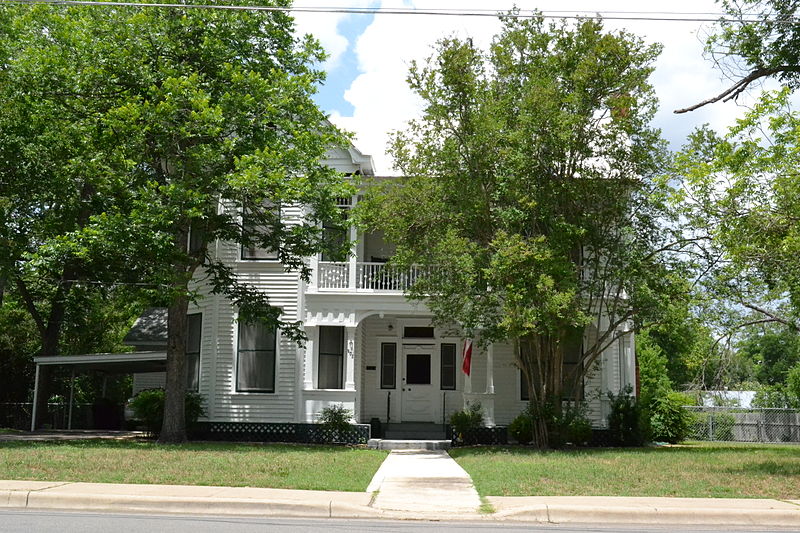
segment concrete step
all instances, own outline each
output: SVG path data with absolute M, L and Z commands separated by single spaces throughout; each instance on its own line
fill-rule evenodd
M 441 424 L 425 423 L 397 423 L 388 425 L 385 429 L 383 438 L 390 440 L 445 440 L 445 432 L 444 428 Z
M 369 439 L 367 446 L 372 449 L 389 450 L 448 450 L 451 446 L 450 440 L 410 440 L 406 439 L 402 440 L 384 439 Z

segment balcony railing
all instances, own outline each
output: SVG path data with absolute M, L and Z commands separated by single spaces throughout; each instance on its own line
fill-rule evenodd
M 417 280 L 425 275 L 429 271 L 424 267 L 415 265 L 407 269 L 402 269 L 379 262 L 319 262 L 317 273 L 317 287 L 321 290 L 352 290 L 402 292 L 410 288 Z M 356 275 L 351 277 L 351 270 L 354 266 Z

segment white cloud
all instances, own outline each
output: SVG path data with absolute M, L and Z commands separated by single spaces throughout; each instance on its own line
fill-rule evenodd
M 390 131 L 403 128 L 407 120 L 419 114 L 420 104 L 408 88 L 405 80 L 411 60 L 422 60 L 429 55 L 436 40 L 454 33 L 461 37 L 472 37 L 477 47 L 487 47 L 500 26 L 496 18 L 488 17 L 470 17 L 391 15 L 376 15 L 373 22 L 357 40 L 355 51 L 361 72 L 343 96 L 354 106 L 353 117 L 333 116 L 332 121 L 356 133 L 356 145 L 364 152 L 374 156 L 378 173 L 390 173 L 391 162 L 385 152 Z M 711 29 L 711 23 L 622 21 L 606 20 L 606 28 L 612 30 L 624 28 L 648 41 L 664 43 L 664 51 L 658 60 L 652 80 L 661 103 L 655 122 L 676 149 L 695 126 L 706 122 L 717 128 L 729 125 L 741 111 L 735 104 L 716 104 L 685 115 L 674 115 L 672 110 L 696 103 L 720 92 L 729 85 L 702 55 L 704 35 Z M 621 0 L 607 0 L 602 3 L 517 0 L 519 8 L 574 13 L 581 10 L 614 11 L 632 11 L 631 2 Z M 638 8 L 647 11 L 710 13 L 720 12 L 713 0 L 653 0 Z M 451 0 L 381 0 L 381 7 L 486 9 L 488 3 L 483 0 L 464 0 L 455 6 Z M 502 10 L 510 8 L 514 2 L 494 1 L 490 7 Z M 311 4 L 318 4 L 318 0 L 307 0 Z
M 296 12 L 292 15 L 295 20 L 298 34 L 312 34 L 321 44 L 329 56 L 325 63 L 320 67 L 328 72 L 332 72 L 336 69 L 348 47 L 349 43 L 348 38 L 340 33 L 338 26 L 346 18 L 354 15 L 343 13 L 324 13 Z M 297 7 L 323 7 L 332 8 L 341 6 L 342 2 L 338 0 L 295 0 L 293 4 Z M 371 0 L 347 0 L 349 7 L 365 7 L 370 6 Z

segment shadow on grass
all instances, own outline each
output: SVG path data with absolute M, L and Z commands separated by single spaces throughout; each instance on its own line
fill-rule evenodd
M 488 446 L 460 447 L 451 449 L 450 454 L 453 458 L 474 457 L 503 454 L 516 457 L 535 456 L 542 457 L 555 454 L 567 457 L 571 456 L 580 457 L 601 457 L 610 455 L 631 454 L 643 455 L 652 454 L 668 454 L 678 456 L 710 456 L 722 453 L 729 454 L 752 454 L 769 449 L 771 453 L 793 458 L 800 457 L 800 446 L 796 445 L 771 444 L 727 443 L 704 443 L 676 446 L 666 446 L 603 448 L 592 448 L 588 447 L 568 448 L 553 450 L 541 450 L 527 446 Z
M 734 467 L 722 469 L 721 471 L 730 474 L 759 474 L 773 476 L 800 477 L 800 461 L 789 463 L 780 463 L 773 461 L 763 461 L 759 462 L 753 462 L 747 463 Z
M 98 439 L 84 439 L 86 440 L 34 441 L 8 441 L 0 442 L 0 449 L 28 449 L 61 447 L 73 449 L 156 451 L 180 451 L 190 453 L 197 452 L 201 453 L 216 452 L 250 454 L 257 448 L 266 452 L 283 453 L 281 452 L 310 453 L 324 452 L 331 454 L 346 454 L 363 448 L 344 446 L 308 444 L 280 443 L 258 443 L 190 442 L 182 444 L 160 444 L 153 440 L 120 440 Z

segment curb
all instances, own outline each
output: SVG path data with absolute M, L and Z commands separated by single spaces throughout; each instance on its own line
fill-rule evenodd
M 490 522 L 521 522 L 551 524 L 605 524 L 699 526 L 738 526 L 800 528 L 800 504 L 773 500 L 770 508 L 737 508 L 730 506 L 718 508 L 649 504 L 632 505 L 622 502 L 612 505 L 590 505 L 577 503 L 529 503 L 513 508 L 497 505 L 498 511 L 493 514 L 411 512 L 383 509 L 330 499 L 312 501 L 248 498 L 136 495 L 108 495 L 82 492 L 66 493 L 52 493 L 45 490 L 0 490 L 0 508 L 133 513 L 315 518 L 379 519 Z
M 248 498 L 225 498 L 158 496 L 75 494 L 57 494 L 35 491 L 8 491 L 0 491 L 0 508 L 14 508 L 119 512 L 144 513 L 255 516 L 326 518 L 376 518 L 381 516 L 381 512 L 372 508 L 332 500 L 311 502 L 264 500 Z
M 800 505 L 795 508 L 783 508 L 757 509 L 678 507 L 638 506 L 619 505 L 607 506 L 553 503 L 555 504 L 533 504 L 513 509 L 501 509 L 492 516 L 497 520 L 560 524 L 626 524 L 630 525 L 723 526 L 788 527 L 800 529 Z M 776 500 L 776 504 L 785 503 Z

